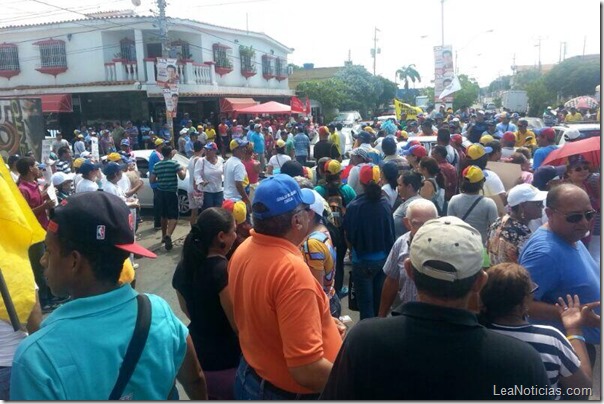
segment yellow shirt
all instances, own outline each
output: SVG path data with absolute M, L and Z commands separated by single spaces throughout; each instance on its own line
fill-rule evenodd
M 328 142 L 334 144 L 336 147 L 340 155 L 342 155 L 342 153 L 340 145 L 340 136 L 338 132 L 336 131 L 332 133 L 331 133 L 328 138 Z
M 568 112 L 565 118 L 565 122 L 575 122 L 582 121 L 583 119 L 583 117 L 581 113 L 577 111 L 575 114 L 569 113 Z
M 210 141 L 214 141 L 214 140 L 216 137 L 216 131 L 213 129 L 206 129 L 205 132 L 207 136 L 207 140 Z
M 515 132 L 516 138 L 517 139 L 515 145 L 515 147 L 535 147 L 537 146 L 536 137 L 533 131 L 529 130 L 528 129 L 525 133 L 521 133 L 520 131 Z M 529 137 L 531 135 L 532 139 L 528 140 L 525 138 Z

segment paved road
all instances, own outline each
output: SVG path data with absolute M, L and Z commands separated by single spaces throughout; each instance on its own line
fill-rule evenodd
M 171 285 L 172 277 L 176 266 L 180 258 L 182 250 L 182 245 L 190 227 L 187 219 L 180 220 L 173 236 L 174 248 L 169 252 L 164 249 L 160 241 L 161 232 L 152 230 L 152 218 L 144 216 L 144 221 L 139 227 L 137 234 L 137 241 L 157 254 L 158 258 L 153 260 L 144 258 L 135 261 L 140 264 L 137 273 L 136 289 L 143 292 L 155 294 L 162 297 L 168 302 L 175 313 L 184 323 L 188 325 L 188 320 L 180 308 L 175 292 Z M 601 353 L 598 348 L 598 357 L 593 375 L 594 385 L 592 399 L 600 400 L 601 360 Z M 359 321 L 359 312 L 348 311 L 348 301 L 346 297 L 342 301 L 343 315 L 348 315 L 352 318 L 353 322 L 349 327 Z M 351 267 L 346 267 L 344 284 L 348 285 L 348 272 Z M 186 395 L 179 384 L 178 385 L 181 398 L 186 399 Z M 142 211 L 144 215 L 148 212 Z

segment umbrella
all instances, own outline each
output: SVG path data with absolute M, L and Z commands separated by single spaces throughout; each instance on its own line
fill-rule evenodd
M 588 96 L 579 96 L 568 101 L 563 105 L 567 108 L 573 107 L 579 109 L 594 109 L 598 107 L 598 102 L 595 98 Z
M 572 142 L 567 142 L 561 147 L 551 152 L 545 159 L 541 165 L 560 165 L 565 164 L 568 157 L 579 154 L 584 156 L 586 160 L 592 164 L 592 166 L 600 166 L 600 145 L 601 137 L 598 136 Z

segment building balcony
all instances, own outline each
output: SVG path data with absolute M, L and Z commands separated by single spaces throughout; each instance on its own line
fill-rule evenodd
M 146 84 L 156 84 L 157 63 L 156 58 L 144 58 L 144 70 L 140 71 L 136 61 L 129 61 L 122 59 L 114 59 L 110 62 L 105 63 L 105 79 L 109 82 L 131 82 L 133 81 L 146 82 Z M 177 71 L 179 79 L 178 84 L 213 84 L 215 81 L 211 64 L 201 63 L 196 63 L 192 60 L 187 59 L 177 62 Z

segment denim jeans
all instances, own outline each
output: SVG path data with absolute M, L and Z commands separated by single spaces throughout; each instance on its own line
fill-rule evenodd
M 290 400 L 294 399 L 299 400 L 305 400 L 318 398 L 319 394 L 311 395 L 298 394 L 296 397 L 287 397 L 271 389 L 266 387 L 266 381 L 258 379 L 253 373 L 252 369 L 242 355 L 235 379 L 234 394 L 235 400 Z
M 4 367 L 0 369 L 0 400 L 9 400 L 10 386 L 11 367 Z
M 211 207 L 221 207 L 223 202 L 223 191 L 219 191 L 221 192 L 204 192 L 204 198 L 203 202 L 202 211 L 207 209 Z
M 382 288 L 385 279 L 385 275 L 383 271 L 385 260 L 378 261 L 367 261 L 352 264 L 352 276 L 356 293 L 360 315 L 360 320 L 377 316 L 379 309 Z

